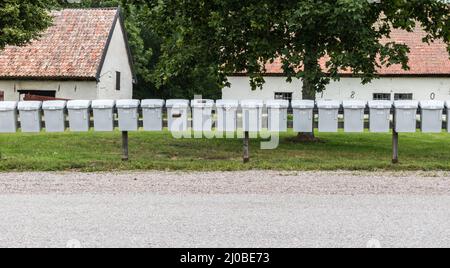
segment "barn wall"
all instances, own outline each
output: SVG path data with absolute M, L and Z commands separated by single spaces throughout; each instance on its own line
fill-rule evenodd
M 329 99 L 346 100 L 350 99 L 373 100 L 373 93 L 391 93 L 394 100 L 394 93 L 413 93 L 413 99 L 420 100 L 427 100 L 433 97 L 437 100 L 450 100 L 450 78 L 423 78 L 419 77 L 409 78 L 382 78 L 374 80 L 371 84 L 363 85 L 360 82 L 361 80 L 357 78 L 343 78 L 338 82 L 333 82 L 327 86 L 327 90 L 322 94 L 317 95 L 317 99 Z M 285 77 L 266 77 L 266 83 L 263 88 L 252 91 L 247 77 L 228 77 L 232 88 L 224 88 L 222 94 L 224 99 L 273 99 L 276 92 L 293 92 L 293 99 L 301 99 L 301 92 L 302 82 L 299 80 L 295 80 L 291 83 L 287 83 Z
M 100 77 L 100 81 L 98 85 L 99 92 L 98 99 L 130 99 L 133 95 L 133 76 L 131 67 L 129 63 L 128 54 L 122 28 L 120 23 L 117 23 L 106 56 Z M 116 72 L 121 72 L 121 91 L 116 90 Z
M 97 99 L 97 83 L 94 81 L 0 81 L 0 91 L 4 91 L 5 95 L 4 97 L 5 101 L 19 101 L 19 90 L 36 90 L 55 91 L 56 98 L 73 99 L 83 99 L 92 100 Z

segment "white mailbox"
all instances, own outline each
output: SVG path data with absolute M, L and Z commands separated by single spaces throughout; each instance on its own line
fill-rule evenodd
M 291 104 L 293 111 L 294 122 L 293 125 L 293 131 L 300 133 L 312 133 L 314 125 L 314 117 L 313 110 L 314 112 L 315 102 L 312 100 L 293 100 Z
M 90 125 L 90 111 L 91 101 L 87 100 L 74 100 L 72 101 L 68 101 L 67 106 L 69 118 L 69 125 L 70 131 L 77 132 L 85 132 L 89 131 Z
M 319 110 L 319 131 L 322 132 L 337 132 L 338 130 L 338 123 L 339 109 L 341 104 L 342 103 L 338 101 L 326 100 L 321 100 L 317 101 L 317 106 Z
M 115 101 L 113 100 L 95 100 L 93 101 L 92 102 L 92 106 L 94 118 L 94 130 L 97 131 L 113 131 L 114 129 L 114 109 Z
M 44 112 L 45 128 L 46 132 L 65 132 L 65 115 L 66 101 L 57 100 L 55 101 L 44 101 L 42 107 Z
M 191 101 L 192 112 L 193 126 L 193 130 L 196 131 L 211 131 L 212 129 L 212 110 L 214 105 L 214 101 L 213 100 L 201 99 L 195 99 Z
M 343 102 L 344 116 L 344 132 L 364 132 L 364 111 L 366 107 L 367 102 L 358 100 L 347 100 Z
M 116 105 L 118 116 L 118 123 L 120 131 L 137 131 L 139 127 L 138 125 L 139 117 L 139 110 L 138 112 L 140 101 L 138 100 L 134 100 L 128 99 L 130 100 L 117 100 Z
M 1 102 L 0 103 L 0 133 L 15 133 L 17 130 L 17 102 L 13 101 L 3 101 Z
M 163 115 L 162 110 L 165 102 L 164 100 L 156 99 L 146 99 L 148 100 L 143 100 L 142 99 L 141 104 L 143 119 L 143 127 L 145 131 L 162 131 L 163 127 Z
M 447 112 L 446 121 L 447 119 L 447 132 L 449 132 L 450 134 L 450 101 L 446 101 L 445 104 Z
M 42 102 L 38 101 L 21 101 L 18 105 L 19 114 L 20 116 L 21 128 L 22 132 L 41 132 L 41 110 Z
M 382 100 L 377 100 L 373 101 L 369 101 L 368 105 L 370 113 L 369 118 L 369 124 L 370 132 L 379 133 L 386 133 L 390 131 L 392 101 Z
M 430 101 L 420 101 L 421 115 L 421 131 L 427 133 L 442 133 L 443 115 L 443 111 L 445 103 L 442 101 L 437 101 L 434 100 Z
M 254 132 L 258 132 L 262 130 L 262 112 L 264 104 L 263 101 L 259 100 L 242 100 L 241 103 L 243 122 L 243 131 Z
M 217 131 L 222 132 L 235 132 L 237 129 L 237 110 L 239 106 L 239 102 L 236 100 L 216 100 L 217 116 L 217 122 L 216 127 Z
M 171 99 L 173 100 L 167 100 L 166 105 L 168 113 L 168 127 L 169 131 L 174 132 L 188 131 L 188 118 L 189 100 Z
M 416 132 L 417 122 L 417 117 L 418 101 L 411 101 L 404 100 L 400 101 L 394 101 L 395 113 L 395 130 L 400 133 L 412 133 Z
M 289 107 L 289 101 L 287 100 L 268 100 L 267 102 L 266 100 L 266 105 L 268 112 L 268 130 L 271 132 L 286 132 L 287 130 L 287 125 L 288 121 L 287 114 L 287 110 Z

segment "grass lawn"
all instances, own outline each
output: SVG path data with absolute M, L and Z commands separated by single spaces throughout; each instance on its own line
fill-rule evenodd
M 58 171 L 69 170 L 92 171 L 131 170 L 173 170 L 204 171 L 227 170 L 267 169 L 278 170 L 442 170 L 450 170 L 450 133 L 436 134 L 400 134 L 400 164 L 391 165 L 391 134 L 349 134 L 345 133 L 325 134 L 316 134 L 324 142 L 311 144 L 294 143 L 290 140 L 296 135 L 291 132 L 282 135 L 280 147 L 274 150 L 260 150 L 260 140 L 252 140 L 250 150 L 251 160 L 249 164 L 242 164 L 242 139 L 174 139 L 169 132 L 146 132 L 130 133 L 130 162 L 121 162 L 121 136 L 119 131 L 110 133 L 72 133 L 50 134 L 46 133 L 36 134 L 0 134 L 0 149 L 2 156 L 0 163 L 0 171 Z

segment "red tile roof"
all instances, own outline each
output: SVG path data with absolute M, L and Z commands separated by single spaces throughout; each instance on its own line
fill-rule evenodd
M 29 45 L 22 47 L 9 46 L 0 52 L 0 78 L 19 79 L 96 79 L 98 70 L 102 64 L 103 57 L 112 28 L 116 21 L 119 13 L 119 9 L 68 9 L 51 12 L 54 18 L 53 25 L 37 40 L 32 41 Z
M 447 50 L 447 46 L 441 41 L 437 41 L 429 45 L 422 42 L 422 38 L 425 36 L 425 32 L 419 27 L 413 32 L 408 32 L 400 30 L 394 30 L 391 34 L 391 39 L 398 43 L 402 43 L 408 45 L 410 49 L 409 58 L 409 64 L 410 70 L 406 71 L 401 68 L 401 65 L 394 65 L 388 68 L 383 68 L 378 70 L 378 74 L 382 76 L 450 76 L 450 56 Z M 272 64 L 266 64 L 267 74 L 283 74 L 281 60 L 277 60 Z M 321 64 L 325 70 L 325 59 L 321 59 Z M 347 71 L 342 71 L 341 74 L 351 74 Z

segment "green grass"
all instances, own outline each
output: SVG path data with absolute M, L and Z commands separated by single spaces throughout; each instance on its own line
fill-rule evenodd
M 130 162 L 121 162 L 121 139 L 120 132 L 106 133 L 66 133 L 58 134 L 43 133 L 39 134 L 0 134 L 0 149 L 2 156 L 0 163 L 0 171 L 59 171 L 68 170 L 91 171 L 132 170 L 177 170 L 198 171 L 266 169 L 277 170 L 450 170 L 450 133 L 436 134 L 400 134 L 400 164 L 391 165 L 391 134 L 349 134 L 340 132 L 335 134 L 317 134 L 323 143 L 304 144 L 290 141 L 296 135 L 292 132 L 282 135 L 279 148 L 275 150 L 260 150 L 260 140 L 252 140 L 250 152 L 251 160 L 249 164 L 242 164 L 242 139 L 174 139 L 169 132 L 146 132 L 130 133 Z

